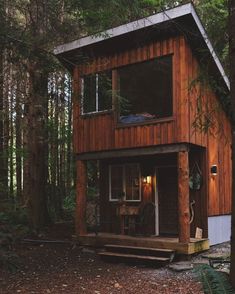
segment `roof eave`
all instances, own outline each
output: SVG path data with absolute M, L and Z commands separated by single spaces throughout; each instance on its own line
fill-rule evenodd
M 156 14 L 148 17 L 119 26 L 97 34 L 81 38 L 77 40 L 58 46 L 54 50 L 54 54 L 60 56 L 61 56 L 65 53 L 85 47 L 90 45 L 99 43 L 108 39 L 124 35 L 138 30 L 156 25 L 188 15 L 191 15 L 211 55 L 220 74 L 221 75 L 228 90 L 230 90 L 230 83 L 228 78 L 218 57 L 209 39 L 201 21 L 192 3 L 188 3 Z

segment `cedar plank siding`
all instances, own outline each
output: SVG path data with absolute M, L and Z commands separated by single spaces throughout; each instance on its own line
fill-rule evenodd
M 209 87 L 205 89 L 198 84 L 190 90 L 190 83 L 198 77 L 199 66 L 198 62 L 187 42 L 183 39 L 184 44 L 185 60 L 181 60 L 184 64 L 186 75 L 181 74 L 182 81 L 181 82 L 181 99 L 188 102 L 183 103 L 183 110 L 179 111 L 177 115 L 179 124 L 182 124 L 177 128 L 185 131 L 183 132 L 178 132 L 178 142 L 187 142 L 201 146 L 206 147 L 207 151 L 209 196 L 208 203 L 208 216 L 221 215 L 231 213 L 231 146 L 231 126 L 228 118 L 225 113 L 220 107 L 218 98 L 214 92 Z M 212 113 L 212 122 L 213 126 L 206 133 L 194 128 L 193 125 L 196 116 L 197 102 L 201 91 L 201 97 L 203 113 L 207 112 Z M 217 176 L 213 177 L 210 174 L 210 167 L 215 164 L 218 166 L 218 172 Z M 188 123 L 184 120 L 188 118 Z M 187 97 L 189 97 L 189 101 L 187 101 Z
M 219 124 L 216 122 L 217 130 L 210 130 L 206 135 L 192 126 L 195 120 L 197 105 L 197 98 L 201 90 L 203 90 L 202 99 L 204 109 L 212 110 L 214 105 L 218 104 L 218 99 L 210 89 L 201 89 L 198 84 L 189 91 L 189 87 L 192 80 L 198 76 L 199 66 L 198 62 L 183 35 L 175 37 L 153 42 L 141 47 L 129 49 L 128 51 L 117 53 L 111 56 L 100 57 L 87 64 L 75 68 L 74 75 L 74 123 L 74 131 L 75 153 L 79 153 L 140 147 L 147 146 L 185 142 L 190 143 L 207 148 L 208 168 L 208 189 L 209 193 L 208 206 L 208 216 L 231 213 L 231 127 L 228 119 L 223 111 L 219 112 L 215 111 L 213 115 L 216 121 L 219 117 Z M 114 69 L 125 65 L 144 61 L 169 54 L 173 54 L 173 117 L 150 122 L 145 124 L 118 126 L 116 122 L 115 112 L 112 111 L 100 114 L 79 116 L 79 108 L 77 100 L 80 94 L 79 76 L 99 71 L 110 69 Z M 218 174 L 215 178 L 210 175 L 210 166 L 217 163 L 218 169 Z M 218 133 L 218 124 L 222 126 L 223 130 Z M 115 69 L 112 74 L 115 75 Z

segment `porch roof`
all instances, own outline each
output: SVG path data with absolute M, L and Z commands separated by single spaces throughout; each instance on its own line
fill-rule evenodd
M 134 157 L 139 156 L 154 155 L 159 154 L 176 153 L 182 151 L 189 151 L 189 144 L 183 143 L 178 143 L 180 144 L 160 145 L 152 146 L 148 147 L 132 148 L 127 149 L 111 150 L 96 152 L 92 152 L 79 154 L 77 155 L 77 159 L 82 160 L 92 160 L 116 158 L 127 157 Z

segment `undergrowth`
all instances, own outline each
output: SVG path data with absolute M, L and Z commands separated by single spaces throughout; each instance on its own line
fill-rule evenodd
M 228 277 L 225 273 L 219 272 L 215 270 L 211 267 L 208 265 L 200 265 L 195 270 L 199 278 L 202 283 L 204 292 L 206 294 L 235 294 L 235 290 L 234 290 L 229 282 Z
M 11 271 L 15 271 L 19 264 L 19 260 L 17 255 L 14 251 L 14 246 L 18 240 L 24 236 L 29 233 L 29 228 L 25 209 L 19 208 L 7 207 L 9 208 L 1 212 L 0 213 L 0 268 L 7 269 Z

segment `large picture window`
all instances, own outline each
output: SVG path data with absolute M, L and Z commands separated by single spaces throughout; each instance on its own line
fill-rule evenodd
M 126 164 L 124 165 L 110 165 L 109 168 L 109 197 L 110 201 L 115 201 L 123 199 L 123 200 L 130 201 L 140 201 L 141 199 L 141 189 L 140 184 L 141 186 L 140 175 L 140 169 L 138 164 Z
M 119 108 L 120 116 L 119 121 L 123 123 L 128 123 L 143 122 L 149 120 L 169 117 L 173 115 L 172 82 L 172 56 L 170 55 L 148 61 L 134 64 L 123 67 L 118 70 L 119 84 Z
M 81 104 L 82 114 L 94 113 L 112 109 L 112 71 L 106 71 L 104 72 L 98 73 L 84 76 L 81 80 Z

